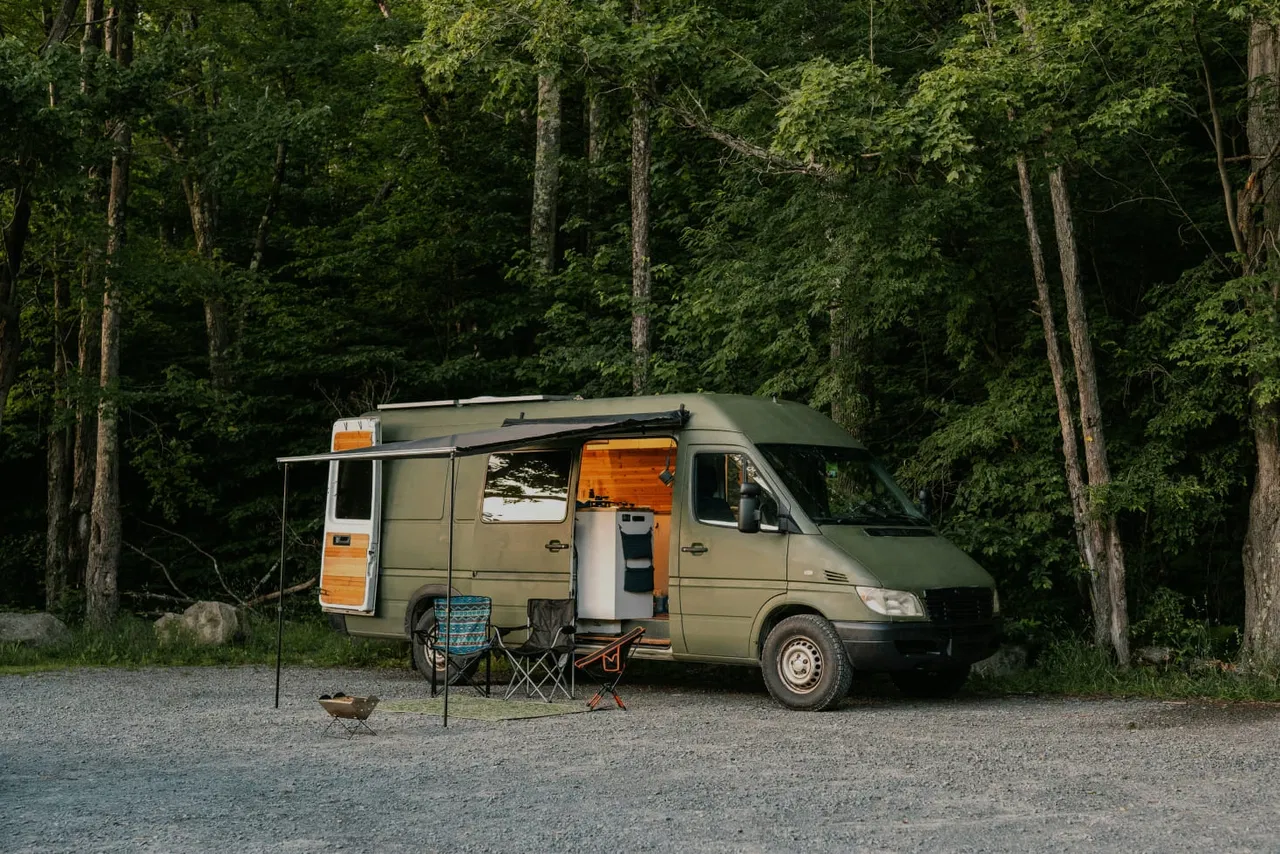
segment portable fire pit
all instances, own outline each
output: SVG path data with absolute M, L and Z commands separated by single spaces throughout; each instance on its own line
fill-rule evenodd
M 335 725 L 339 726 L 339 732 L 334 733 L 334 737 L 350 738 L 362 731 L 372 735 L 377 735 L 367 724 L 367 720 L 380 700 L 377 696 L 355 697 L 339 692 L 332 695 L 324 695 L 319 698 L 319 703 L 332 718 L 321 734 L 327 736 Z

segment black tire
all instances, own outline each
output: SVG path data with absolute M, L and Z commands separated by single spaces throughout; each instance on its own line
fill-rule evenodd
M 813 614 L 803 614 L 783 619 L 766 637 L 761 662 L 764 681 L 773 698 L 787 708 L 806 711 L 823 711 L 835 708 L 848 693 L 852 683 L 853 669 L 835 628 L 823 617 Z
M 443 657 L 438 657 L 433 661 L 420 638 L 436 623 L 436 615 L 431 603 L 424 603 L 423 608 L 412 624 L 414 628 L 411 637 L 411 652 L 414 669 L 425 679 L 430 680 L 434 668 L 438 683 L 443 684 L 444 662 Z M 480 658 L 474 658 L 465 668 L 468 673 L 473 672 L 480 663 Z M 453 672 L 457 673 L 459 669 L 456 663 L 451 662 L 450 667 Z
M 954 666 L 940 670 L 914 671 L 903 671 L 890 674 L 895 685 L 904 696 L 915 699 L 950 699 L 960 692 L 970 673 L 970 666 L 966 664 Z

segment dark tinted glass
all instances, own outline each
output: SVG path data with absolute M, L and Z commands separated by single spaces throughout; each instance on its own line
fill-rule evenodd
M 759 446 L 766 460 L 814 523 L 820 525 L 843 524 L 863 525 L 894 524 L 928 524 L 881 463 L 865 450 L 855 448 L 780 444 L 765 444 Z
M 490 455 L 482 509 L 484 521 L 492 522 L 530 522 L 563 521 L 567 510 L 571 459 L 569 451 L 558 450 Z
M 373 471 L 373 461 L 345 461 L 338 463 L 338 472 L 334 514 L 336 518 L 352 520 L 367 520 L 371 518 L 373 497 L 372 493 Z

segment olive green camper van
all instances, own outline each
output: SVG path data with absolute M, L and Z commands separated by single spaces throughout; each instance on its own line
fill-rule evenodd
M 379 447 L 400 456 L 330 462 L 319 603 L 350 635 L 412 640 L 413 628 L 444 594 L 452 525 L 453 591 L 492 597 L 495 623 L 522 624 L 529 598 L 576 598 L 579 646 L 601 645 L 638 625 L 646 628 L 641 657 L 760 666 L 771 694 L 788 708 L 831 708 L 848 691 L 854 671 L 887 672 L 908 695 L 945 696 L 959 690 L 972 664 L 993 652 L 998 640 L 999 604 L 991 575 L 933 529 L 878 461 L 834 422 L 807 406 L 757 397 L 694 394 L 596 400 L 537 396 L 394 404 L 332 426 L 332 451 Z M 624 538 L 647 538 L 649 559 L 637 567 L 620 546 Z M 422 447 L 452 448 L 449 456 L 421 456 Z M 414 662 L 423 670 L 433 664 L 415 647 Z

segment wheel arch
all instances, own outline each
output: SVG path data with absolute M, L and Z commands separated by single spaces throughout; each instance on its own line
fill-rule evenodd
M 416 590 L 409 598 L 404 615 L 404 635 L 407 640 L 412 638 L 414 615 L 424 600 L 432 600 L 446 596 L 455 596 L 460 595 L 457 589 L 441 583 L 424 584 Z
M 762 657 L 765 640 L 774 627 L 783 620 L 789 617 L 802 614 L 813 614 L 826 619 L 826 615 L 816 604 L 793 596 L 784 595 L 771 600 L 762 608 L 755 621 L 752 632 L 754 657 L 758 660 Z

